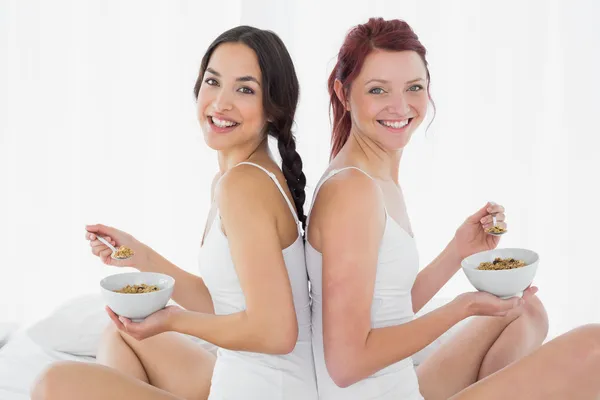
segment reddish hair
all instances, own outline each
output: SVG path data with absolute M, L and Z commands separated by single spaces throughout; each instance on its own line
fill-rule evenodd
M 359 74 L 366 58 L 375 49 L 379 49 L 391 51 L 414 51 L 419 54 L 426 68 L 427 88 L 429 94 L 429 87 L 430 75 L 426 58 L 426 50 L 412 29 L 404 20 L 385 20 L 381 18 L 370 18 L 366 24 L 361 24 L 354 27 L 349 31 L 339 52 L 337 62 L 328 80 L 328 86 L 333 122 L 331 158 L 332 160 L 345 144 L 349 136 L 351 128 L 351 116 L 344 105 L 337 96 L 334 89 L 334 84 L 337 79 L 342 83 L 344 94 L 348 93 L 352 83 Z

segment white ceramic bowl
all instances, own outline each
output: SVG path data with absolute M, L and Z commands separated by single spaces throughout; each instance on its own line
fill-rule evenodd
M 112 309 L 116 314 L 137 321 L 142 320 L 151 314 L 165 307 L 171 296 L 175 282 L 174 278 L 164 274 L 147 272 L 133 272 L 129 273 L 122 273 L 108 276 L 100 281 L 101 291 L 104 299 L 108 307 Z M 158 286 L 160 290 L 154 292 L 129 294 L 113 292 L 129 285 L 140 285 L 142 284 Z
M 471 283 L 477 290 L 487 292 L 502 298 L 507 298 L 515 296 L 521 296 L 523 291 L 532 283 L 537 270 L 539 259 L 538 254 L 531 250 L 518 248 L 503 248 L 480 252 L 472 255 L 464 259 L 461 263 L 462 269 Z M 496 257 L 505 258 L 512 258 L 525 261 L 526 266 L 518 268 L 506 270 L 478 270 L 477 268 L 481 262 L 492 262 Z

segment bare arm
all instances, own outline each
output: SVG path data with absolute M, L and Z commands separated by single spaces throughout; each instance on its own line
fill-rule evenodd
M 176 281 L 173 293 L 173 299 L 186 309 L 209 313 L 213 313 L 212 301 L 202 279 L 179 268 L 167 260 L 151 248 L 129 234 L 112 227 L 98 224 L 86 226 L 86 236 L 92 247 L 92 253 L 100 258 L 105 264 L 120 267 L 132 267 L 140 271 L 164 273 L 173 277 Z M 103 243 L 97 240 L 97 234 L 111 240 L 113 245 L 130 247 L 134 252 L 134 256 L 128 259 L 118 260 L 111 258 L 112 250 Z
M 460 264 L 463 257 L 481 251 L 496 248 L 501 238 L 486 234 L 485 229 L 491 227 L 493 214 L 500 218 L 500 225 L 506 226 L 503 206 L 489 202 L 482 208 L 467 218 L 457 230 L 453 239 L 437 258 L 418 274 L 412 291 L 413 311 L 417 312 L 439 291 L 460 268 Z
M 220 213 L 226 232 L 232 257 L 246 302 L 246 309 L 238 313 L 218 316 L 187 312 L 178 314 L 173 322 L 173 330 L 202 338 L 222 348 L 276 354 L 285 354 L 291 352 L 296 344 L 298 329 L 291 288 L 281 249 L 281 245 L 272 205 L 274 201 L 283 201 L 281 195 L 268 176 L 254 167 L 241 166 L 232 170 L 222 179 L 218 196 Z
M 173 290 L 172 299 L 187 310 L 210 314 L 214 314 L 214 309 L 211 296 L 202 278 L 186 271 L 178 267 L 152 249 L 149 249 L 149 259 L 147 264 L 139 268 L 140 271 L 149 272 L 159 272 L 170 276 L 174 278 L 176 283 Z
M 214 314 L 214 306 L 209 292 L 202 278 L 194 274 L 188 272 L 178 267 L 169 261 L 154 250 L 149 249 L 148 253 L 149 255 L 147 264 L 141 266 L 140 270 L 151 272 L 160 272 L 172 276 L 176 282 L 172 296 L 173 300 L 188 310 L 209 314 Z M 211 204 L 214 198 L 215 187 L 221 174 L 216 174 L 211 184 Z
M 319 214 L 323 219 L 319 222 L 323 259 L 323 327 L 325 359 L 329 374 L 338 386 L 345 387 L 357 382 L 390 365 L 412 355 L 432 342 L 459 321 L 478 312 L 482 301 L 496 313 L 501 305 L 507 308 L 514 307 L 516 300 L 501 304 L 493 296 L 482 293 L 470 293 L 460 296 L 452 302 L 422 317 L 401 325 L 371 329 L 371 309 L 379 247 L 385 224 L 382 199 L 380 192 L 373 181 L 358 172 L 350 171 L 340 173 L 321 189 L 318 202 L 322 202 L 322 210 Z
M 456 250 L 454 244 L 453 240 L 442 252 L 439 256 L 434 259 L 431 263 L 418 274 L 412 289 L 412 297 L 413 311 L 416 313 L 441 289 L 460 268 L 461 259 Z

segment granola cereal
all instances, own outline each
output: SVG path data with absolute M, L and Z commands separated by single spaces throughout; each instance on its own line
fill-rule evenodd
M 502 270 L 513 269 L 523 267 L 527 264 L 522 260 L 517 260 L 513 258 L 508 258 L 504 259 L 500 258 L 495 258 L 493 262 L 483 262 L 476 268 L 479 270 Z
M 488 233 L 493 233 L 497 234 L 506 232 L 506 229 L 502 228 L 498 226 L 494 226 L 491 228 L 489 228 L 485 231 Z
M 114 254 L 114 258 L 123 259 L 128 258 L 134 255 L 134 252 L 130 249 L 129 248 L 124 246 L 120 246 Z
M 113 291 L 119 293 L 131 294 L 142 293 L 148 293 L 157 291 L 161 290 L 155 285 L 150 285 L 143 284 L 139 285 L 128 285 L 118 290 Z

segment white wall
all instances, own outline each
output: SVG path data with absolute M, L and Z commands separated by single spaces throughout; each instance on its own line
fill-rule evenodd
M 438 254 L 463 219 L 490 199 L 506 205 L 511 230 L 500 246 L 530 247 L 541 254 L 541 263 L 536 281 L 550 314 L 552 336 L 585 322 L 600 320 L 599 265 L 596 254 L 599 157 L 597 153 L 599 129 L 596 120 L 600 79 L 600 27 L 596 22 L 600 7 L 596 1 L 507 1 L 500 3 L 472 1 L 289 1 L 134 1 L 0 0 L 0 270 L 0 320 L 27 322 L 43 316 L 61 302 L 76 295 L 96 291 L 99 278 L 115 271 L 92 257 L 84 237 L 84 224 L 98 222 L 110 224 L 132 233 L 187 270 L 195 271 L 197 252 L 209 200 L 209 180 L 216 170 L 215 155 L 204 146 L 196 120 L 192 90 L 201 58 L 208 44 L 221 32 L 240 23 L 276 30 L 292 52 L 301 83 L 301 102 L 297 117 L 297 136 L 309 183 L 308 198 L 328 161 L 329 131 L 326 82 L 347 29 L 371 16 L 406 19 L 429 50 L 433 95 L 439 112 L 427 134 L 422 129 L 408 148 L 400 172 L 424 266 Z M 472 289 L 460 272 L 440 294 L 450 296 Z

